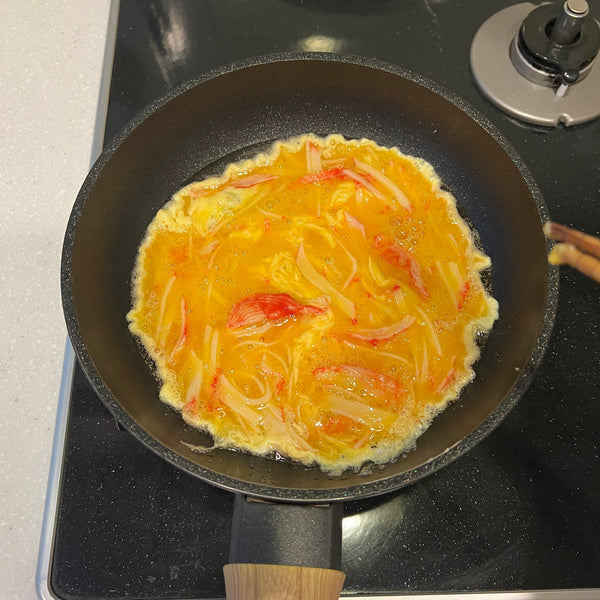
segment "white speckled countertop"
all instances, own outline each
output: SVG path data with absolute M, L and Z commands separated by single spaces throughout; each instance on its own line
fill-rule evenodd
M 55 0 L 51 2 L 6 0 L 0 3 L 0 188 L 3 194 L 0 216 L 1 304 L 4 326 L 4 349 L 0 357 L 0 372 L 3 388 L 0 404 L 1 431 L 0 456 L 0 597 L 14 600 L 35 598 L 35 573 L 66 335 L 61 306 L 59 268 L 63 234 L 74 198 L 88 170 L 110 0 Z

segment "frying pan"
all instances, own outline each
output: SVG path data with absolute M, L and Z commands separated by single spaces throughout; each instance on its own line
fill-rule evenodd
M 462 101 L 435 84 L 397 66 L 357 57 L 313 53 L 271 55 L 216 69 L 167 94 L 134 118 L 107 146 L 91 170 L 78 195 L 66 231 L 61 272 L 63 304 L 69 334 L 82 367 L 102 401 L 126 429 L 163 458 L 207 482 L 245 496 L 282 504 L 314 505 L 371 496 L 402 488 L 452 462 L 491 432 L 521 397 L 542 357 L 556 311 L 557 274 L 548 268 L 542 225 L 549 217 L 537 187 L 522 161 L 493 126 Z M 457 200 L 460 212 L 477 230 L 481 247 L 493 259 L 489 285 L 500 306 L 500 316 L 484 345 L 474 381 L 466 387 L 459 399 L 435 419 L 414 450 L 385 465 L 334 478 L 315 468 L 223 449 L 200 455 L 187 445 L 211 445 L 208 436 L 187 426 L 179 415 L 158 400 L 158 384 L 147 357 L 129 333 L 125 316 L 131 305 L 131 276 L 138 247 L 152 218 L 176 190 L 194 180 L 219 174 L 226 165 L 268 149 L 273 141 L 309 132 L 319 135 L 339 133 L 349 138 L 367 137 L 384 146 L 397 146 L 402 152 L 427 159 Z

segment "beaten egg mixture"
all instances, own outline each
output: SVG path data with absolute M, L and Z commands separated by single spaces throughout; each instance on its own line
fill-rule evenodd
M 229 166 L 223 175 L 185 186 L 155 217 L 140 248 L 133 283 L 133 308 L 127 316 L 132 333 L 139 337 L 156 366 L 161 385 L 160 398 L 180 412 L 187 423 L 211 433 L 216 447 L 234 448 L 261 455 L 273 453 L 322 468 L 333 475 L 368 462 L 383 463 L 410 449 L 438 412 L 444 409 L 473 377 L 472 365 L 480 353 L 475 338 L 492 327 L 498 313 L 497 303 L 485 290 L 479 273 L 490 266 L 490 260 L 475 247 L 473 235 L 456 210 L 454 198 L 440 188 L 440 181 L 430 164 L 368 140 L 350 141 L 336 134 L 325 138 L 308 135 L 275 144 L 269 153 Z

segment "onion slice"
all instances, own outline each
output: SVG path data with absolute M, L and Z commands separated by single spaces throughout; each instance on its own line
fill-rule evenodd
M 343 390 L 333 386 L 325 397 L 325 407 L 330 411 L 366 425 L 370 425 L 375 421 L 380 421 L 391 415 L 388 412 L 372 407 L 367 403 L 345 397 L 349 395 Z
M 268 401 L 269 396 L 263 402 L 263 398 L 256 399 L 251 401 L 243 394 L 221 373 L 218 378 L 218 383 L 220 387 L 220 399 L 223 404 L 253 426 L 258 426 L 260 419 L 260 415 L 249 405 L 259 404 Z
M 304 277 L 322 292 L 330 297 L 333 302 L 348 316 L 352 319 L 356 319 L 356 308 L 353 302 L 347 298 L 327 281 L 323 276 L 318 273 L 310 263 L 305 253 L 302 242 L 299 246 L 297 255 L 296 262 L 300 271 Z

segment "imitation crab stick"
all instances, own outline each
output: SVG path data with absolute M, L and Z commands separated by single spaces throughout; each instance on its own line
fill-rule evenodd
M 383 395 L 398 396 L 404 391 L 398 380 L 386 374 L 376 370 L 358 365 L 346 364 L 335 365 L 320 367 L 313 370 L 313 375 L 317 378 L 326 381 L 333 381 L 337 380 L 341 377 L 348 379 L 363 386 L 378 395 Z
M 354 157 L 354 164 L 367 174 L 371 175 L 371 177 L 381 185 L 391 191 L 398 203 L 399 204 L 408 211 L 412 211 L 412 206 L 408 199 L 398 186 L 380 171 L 374 167 Z
M 183 347 L 186 341 L 187 337 L 187 331 L 188 327 L 187 320 L 187 309 L 185 300 L 182 296 L 180 306 L 181 317 L 180 332 L 178 339 L 169 357 L 169 362 L 172 361 L 175 356 Z
M 367 190 L 374 196 L 378 198 L 384 202 L 384 203 L 388 204 L 387 199 L 384 194 L 377 189 L 366 177 L 349 168 L 345 168 L 342 170 L 342 174 Z
M 307 169 L 309 173 L 313 172 L 322 171 L 321 154 L 321 149 L 311 141 L 307 139 L 306 148 L 306 155 Z
M 365 329 L 354 329 L 349 332 L 349 336 L 374 343 L 391 339 L 391 338 L 408 329 L 415 322 L 415 317 L 411 315 L 406 315 L 404 318 L 397 322 L 390 325 L 377 328 Z
M 229 314 L 226 327 L 233 329 L 266 321 L 275 321 L 301 315 L 314 315 L 323 313 L 325 309 L 321 307 L 303 304 L 293 299 L 288 293 L 263 293 L 247 297 L 234 304 Z
M 364 241 L 367 241 L 366 231 L 364 225 L 355 217 L 351 214 L 346 211 L 343 212 L 348 227 L 358 232 Z
M 334 167 L 329 169 L 328 169 L 310 173 L 298 179 L 296 183 L 304 185 L 337 178 L 341 179 L 345 178 L 344 169 L 340 167 Z
M 274 175 L 260 174 L 255 174 L 245 177 L 241 178 L 234 181 L 231 185 L 236 188 L 250 188 L 265 182 L 272 181 L 278 178 L 278 177 Z
M 423 282 L 421 271 L 419 264 L 412 254 L 396 242 L 385 236 L 381 235 L 375 235 L 373 244 L 375 248 L 386 262 L 398 267 L 408 274 L 412 285 L 423 299 L 429 299 L 430 295 Z

